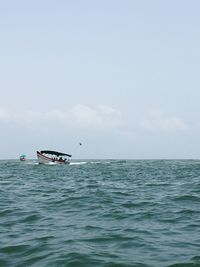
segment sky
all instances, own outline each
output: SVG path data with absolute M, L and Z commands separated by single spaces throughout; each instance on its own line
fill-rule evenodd
M 25 152 L 28 158 L 36 158 L 36 151 L 48 149 L 72 154 L 73 159 L 200 159 L 200 117 L 200 77 L 199 73 L 200 61 L 200 2 L 196 0 L 170 0 L 166 1 L 156 0 L 103 0 L 99 1 L 89 0 L 12 0 L 6 1 L 0 0 L 0 144 L 0 159 L 15 159 Z

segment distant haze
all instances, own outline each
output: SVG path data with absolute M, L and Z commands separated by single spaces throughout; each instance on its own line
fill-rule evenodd
M 0 159 L 18 158 L 24 152 L 28 158 L 36 158 L 36 150 L 51 149 L 72 154 L 74 158 L 123 158 L 138 159 L 173 158 L 200 158 L 199 138 L 200 134 L 200 77 L 199 73 L 200 61 L 200 2 L 196 0 L 189 1 L 175 0 L 163 1 L 103 0 L 99 1 L 79 0 L 69 1 L 57 0 L 11 1 L 0 2 L 0 31 L 1 37 L 0 48 Z

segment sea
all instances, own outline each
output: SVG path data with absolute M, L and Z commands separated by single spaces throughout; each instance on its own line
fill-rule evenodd
M 0 266 L 5 267 L 132 267 L 195 267 L 200 266 L 200 160 L 73 160 L 70 165 L 40 165 L 34 160 L 28 160 L 24 163 L 17 160 L 0 160 Z

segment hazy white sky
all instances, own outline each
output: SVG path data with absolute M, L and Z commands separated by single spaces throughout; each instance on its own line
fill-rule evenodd
M 99 1 L 89 0 L 12 0 L 6 1 L 0 0 L 0 122 L 0 158 L 16 158 L 22 153 L 26 153 L 29 158 L 36 158 L 36 150 L 49 149 L 70 153 L 76 158 L 200 158 L 199 138 L 200 134 L 200 77 L 199 73 L 200 61 L 200 1 L 196 0 L 156 0 L 103 0 Z M 80 140 L 84 144 L 80 148 L 78 144 Z

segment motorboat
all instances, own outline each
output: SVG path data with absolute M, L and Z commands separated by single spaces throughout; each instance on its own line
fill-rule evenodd
M 69 159 L 72 155 L 55 151 L 47 150 L 43 150 L 41 151 L 37 151 L 37 156 L 39 164 L 70 164 L 70 160 Z
M 20 159 L 19 157 L 20 161 L 26 161 L 26 156 L 27 155 L 24 154 L 20 155 Z

